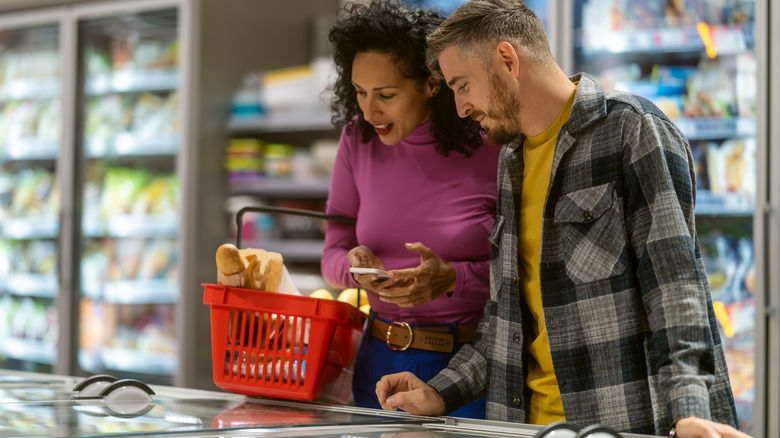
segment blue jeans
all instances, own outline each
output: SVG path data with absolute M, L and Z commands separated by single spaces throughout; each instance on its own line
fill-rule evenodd
M 452 354 L 411 348 L 403 351 L 390 349 L 384 340 L 378 339 L 371 335 L 371 325 L 369 325 L 360 347 L 356 361 L 353 379 L 353 393 L 355 406 L 382 409 L 375 394 L 376 384 L 384 375 L 407 371 L 411 372 L 424 381 L 428 381 L 446 367 L 449 361 L 462 344 L 457 344 Z M 452 416 L 478 419 L 485 419 L 486 411 L 486 401 L 484 398 L 470 403 L 454 411 L 448 415 Z M 368 324 L 373 324 L 373 315 Z

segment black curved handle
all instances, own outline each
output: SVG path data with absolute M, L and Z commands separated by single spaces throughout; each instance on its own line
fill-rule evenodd
M 97 382 L 105 381 L 106 382 L 114 382 L 118 380 L 116 377 L 110 375 L 104 374 L 100 374 L 86 377 L 73 387 L 73 392 L 79 392 L 91 385 Z
M 267 206 L 248 206 L 240 209 L 236 215 L 237 232 L 236 239 L 236 247 L 241 248 L 243 222 L 243 215 L 247 212 L 272 213 L 296 215 L 301 216 L 325 220 L 333 222 L 354 225 L 357 221 L 353 218 L 335 215 L 330 215 L 322 212 L 310 210 L 288 208 Z
M 114 382 L 103 390 L 99 395 L 101 397 L 105 397 L 115 391 L 121 388 L 128 387 L 135 387 L 139 388 L 145 392 L 150 395 L 155 395 L 155 392 L 146 384 L 140 381 L 133 379 L 122 379 Z

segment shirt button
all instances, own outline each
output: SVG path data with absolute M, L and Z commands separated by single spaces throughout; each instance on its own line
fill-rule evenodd
M 516 284 L 518 282 L 518 278 L 517 276 L 513 276 L 512 281 L 512 282 Z
M 520 337 L 518 333 L 514 333 L 513 335 L 513 339 L 515 343 L 518 343 L 520 341 Z
M 513 401 L 514 406 L 516 407 L 520 407 L 521 405 L 521 399 L 519 398 L 514 398 Z
M 592 217 L 592 212 L 587 210 L 583 212 L 583 216 L 585 220 L 590 220 Z
M 555 324 L 554 319 L 550 319 L 550 323 L 551 327 L 555 327 Z

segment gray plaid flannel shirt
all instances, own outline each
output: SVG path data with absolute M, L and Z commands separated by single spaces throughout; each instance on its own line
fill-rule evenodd
M 584 73 L 571 78 L 579 82 L 571 114 L 558 136 L 547 197 L 543 211 L 540 277 L 545 322 L 566 420 L 582 425 L 599 423 L 623 432 L 666 435 L 675 420 L 690 415 L 736 426 L 736 413 L 724 356 L 694 224 L 695 180 L 689 144 L 671 121 L 646 99 L 625 93 L 606 91 Z M 474 343 L 463 347 L 446 368 L 429 382 L 443 396 L 450 411 L 471 400 L 487 396 L 487 419 L 524 423 L 528 394 L 524 383 L 525 349 L 532 320 L 522 299 L 517 248 L 519 199 L 521 191 L 523 135 L 503 147 L 499 167 L 498 214 L 491 235 L 491 294 Z

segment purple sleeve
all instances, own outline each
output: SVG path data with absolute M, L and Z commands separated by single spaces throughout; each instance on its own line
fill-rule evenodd
M 350 265 L 346 254 L 353 248 L 358 246 L 355 225 L 351 225 L 328 222 L 326 226 L 325 243 L 321 264 L 321 272 L 328 284 L 335 288 L 349 288 L 358 286 L 348 271 Z M 356 219 L 360 202 L 360 198 L 355 181 L 351 163 L 348 143 L 351 138 L 342 133 L 333 172 L 326 211 L 327 213 Z
M 489 297 L 490 293 L 489 286 L 489 260 L 475 261 L 453 262 L 456 272 L 456 281 L 455 288 L 450 298 L 460 301 L 478 304 L 484 304 Z

